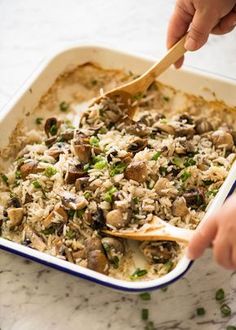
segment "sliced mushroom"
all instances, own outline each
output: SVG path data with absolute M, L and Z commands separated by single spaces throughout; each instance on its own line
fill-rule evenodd
M 174 216 L 178 217 L 182 217 L 186 216 L 189 212 L 186 202 L 185 198 L 183 197 L 177 197 L 173 203 L 172 208 L 172 212 Z
M 183 195 L 184 199 L 185 198 L 187 206 L 193 208 L 198 207 L 204 204 L 205 201 L 205 197 L 203 192 L 198 189 L 192 188 L 194 189 L 187 190 Z
M 151 131 L 147 126 L 142 123 L 138 121 L 138 122 L 133 121 L 132 124 L 128 125 L 124 125 L 124 127 L 123 127 L 126 131 L 127 133 L 135 135 L 142 138 L 147 136 L 150 132 Z
M 192 117 L 188 114 L 181 114 L 179 117 L 179 121 L 184 122 L 188 124 L 192 125 L 194 121 Z
M 27 244 L 29 245 L 33 248 L 34 248 L 42 252 L 46 249 L 46 245 L 40 237 L 33 231 L 31 227 L 27 226 L 25 226 L 25 232 L 26 240 L 28 240 L 32 243 Z
M 120 210 L 121 209 L 115 209 L 113 210 L 108 212 L 106 216 L 106 223 L 109 227 L 109 225 L 118 229 L 125 227 L 129 222 L 129 220 L 128 213 L 125 213 Z
M 193 126 L 191 125 L 180 125 L 180 126 L 176 128 L 176 136 L 179 137 L 183 137 L 192 138 L 194 136 L 195 132 L 195 130 Z
M 7 207 L 9 208 L 11 207 L 16 208 L 20 208 L 22 205 L 21 200 L 18 198 L 20 197 L 14 196 L 12 197 L 8 200 Z
M 163 132 L 168 134 L 171 135 L 175 135 L 175 128 L 169 124 L 160 122 L 158 122 L 153 126 L 156 130 L 157 128 L 159 132 L 163 133 Z
M 66 129 L 66 130 L 61 133 L 60 132 L 59 138 L 60 140 L 65 141 L 69 141 L 73 139 L 74 134 L 74 130 L 72 129 Z
M 143 161 L 132 161 L 127 167 L 125 170 L 124 174 L 126 179 L 131 180 L 138 181 L 136 182 L 142 183 L 146 181 L 148 176 L 147 167 L 146 163 Z
M 54 220 L 58 218 L 58 216 L 60 217 L 62 222 L 66 223 L 68 219 L 68 215 L 66 211 L 60 205 L 56 205 L 58 206 L 55 206 L 52 212 L 43 220 L 43 224 L 45 228 L 46 228 L 50 227 L 53 223 Z
M 145 242 L 140 246 L 141 250 L 148 261 L 149 263 L 153 264 L 160 263 L 164 264 L 172 259 L 176 257 L 179 249 L 179 247 L 177 243 L 173 242 L 159 241 L 161 242 Z
M 31 161 L 24 163 L 20 166 L 19 170 L 21 174 L 21 176 L 24 180 L 29 174 L 33 174 L 44 171 L 42 170 L 44 169 L 38 168 L 38 162 L 36 161 L 31 160 Z
M 68 149 L 68 145 L 65 145 L 67 144 L 60 142 L 58 142 L 54 144 L 47 152 L 47 154 L 55 159 L 58 159 L 60 154 L 64 154 L 66 149 Z
M 85 249 L 81 249 L 77 251 L 71 253 L 72 255 L 73 260 L 76 262 L 77 259 L 85 259 L 86 257 L 86 253 Z
M 101 244 L 101 239 L 97 237 L 91 237 L 87 239 L 86 238 L 85 244 L 86 252 L 88 253 L 95 250 L 103 251 L 102 242 Z
M 48 137 L 57 135 L 58 130 L 60 126 L 60 122 L 54 117 L 50 117 L 52 118 L 48 118 L 45 123 L 44 130 L 45 128 L 45 132 Z
M 57 140 L 57 137 L 51 137 L 45 140 L 45 145 L 50 148 Z
M 180 144 L 176 145 L 175 149 L 175 153 L 177 153 L 179 155 L 184 155 L 189 153 L 193 153 L 195 150 L 195 149 L 193 145 L 190 141 L 184 140 L 186 141 L 179 141 L 179 143 Z
M 108 274 L 109 266 L 108 260 L 103 252 L 99 250 L 93 250 L 88 253 L 87 260 L 87 267 L 92 270 L 96 271 L 103 274 Z
M 69 262 L 74 263 L 74 259 L 72 253 L 68 248 L 69 247 L 65 247 L 64 251 L 66 258 Z
M 88 205 L 88 201 L 86 200 L 84 196 L 79 196 L 75 194 L 65 191 L 60 194 L 62 199 L 62 202 L 64 206 L 70 209 L 77 210 L 83 209 L 84 208 Z
M 234 143 L 232 135 L 228 132 L 221 130 L 216 130 L 212 135 L 212 141 L 214 145 L 218 148 L 224 148 L 229 151 L 233 149 L 232 148 L 234 145 Z
M 72 146 L 72 151 L 78 158 L 80 162 L 85 163 L 89 163 L 91 159 L 92 155 L 92 147 L 88 144 L 83 144 L 79 141 L 73 141 Z
M 176 196 L 178 192 L 176 188 L 173 186 L 172 182 L 167 179 L 168 178 L 162 178 L 162 177 L 158 179 L 154 186 L 155 191 L 157 192 L 159 196 L 163 197 L 164 196 L 172 196 L 172 197 Z
M 145 148 L 148 144 L 148 143 L 147 139 L 144 139 L 138 138 L 136 139 L 129 145 L 127 150 L 129 151 L 127 152 L 131 152 L 135 154 L 144 149 L 145 149 Z
M 65 176 L 65 181 L 67 184 L 71 184 L 75 183 L 77 179 L 85 177 L 88 174 L 79 166 L 70 166 Z
M 84 177 L 76 179 L 75 183 L 75 187 L 76 191 L 78 191 L 83 190 L 89 186 L 89 177 Z
M 19 207 L 21 208 L 9 208 L 7 211 L 8 216 L 10 221 L 9 222 L 9 227 L 12 228 L 21 224 L 24 216 L 24 212 L 23 208 Z
M 151 114 L 147 113 L 148 114 L 144 114 L 139 120 L 139 122 L 145 124 L 145 125 L 150 127 L 151 126 L 154 124 L 155 120 Z M 157 120 L 160 119 L 159 117 Z
M 213 130 L 213 127 L 211 123 L 205 118 L 201 118 L 196 121 L 196 125 L 195 128 L 197 133 L 201 135 L 202 134 L 209 132 Z

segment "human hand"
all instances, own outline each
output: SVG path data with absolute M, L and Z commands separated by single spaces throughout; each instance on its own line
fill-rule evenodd
M 199 258 L 203 253 L 206 248 L 210 246 L 211 242 L 213 245 L 213 253 L 215 261 L 222 266 L 227 269 L 236 270 L 236 195 L 229 198 L 225 203 L 221 209 L 216 214 L 212 216 L 200 225 L 194 234 L 190 242 L 187 252 L 188 257 L 193 260 Z
M 202 47 L 207 41 L 210 33 L 217 34 L 224 34 L 233 30 L 236 25 L 236 0 L 177 0 L 175 8 L 169 23 L 167 38 L 167 49 L 171 47 L 189 30 L 188 36 L 185 44 L 185 48 L 190 51 L 195 51 Z M 184 58 L 175 63 L 176 68 L 178 68 L 182 65 Z

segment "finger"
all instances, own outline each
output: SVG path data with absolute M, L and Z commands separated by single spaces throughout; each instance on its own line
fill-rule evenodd
M 209 35 L 211 31 L 217 23 L 218 20 L 216 14 L 215 16 L 215 11 L 197 10 L 193 18 L 192 24 L 191 24 L 187 39 L 186 38 L 185 48 L 190 51 L 194 51 L 199 49 L 200 48 L 207 42 L 208 38 Z
M 233 10 L 227 15 L 221 19 L 219 23 L 215 26 L 211 32 L 213 34 L 219 34 L 217 35 L 225 34 L 233 30 L 236 26 L 236 11 Z
M 180 40 L 180 39 L 187 31 L 192 20 L 193 15 L 189 13 L 181 6 L 177 3 L 175 7 L 174 12 L 170 20 L 169 27 L 168 25 L 167 40 L 167 47 L 168 49 L 172 47 L 176 42 Z
M 205 249 L 209 246 L 214 239 L 216 235 L 217 231 L 217 224 L 216 217 L 212 216 L 214 217 L 210 218 L 197 229 L 192 238 L 189 244 L 187 252 L 187 256 L 192 260 L 199 258 L 203 253 Z
M 232 259 L 231 254 L 232 252 L 230 243 L 221 231 L 219 231 L 215 240 L 213 244 L 213 252 L 214 258 L 217 263 L 223 267 L 227 269 L 233 269 Z
M 236 248 L 234 245 L 234 247 L 231 254 L 231 258 L 233 269 L 234 270 L 236 270 Z
M 176 69 L 179 69 L 183 64 L 184 60 L 184 56 L 181 58 L 174 64 Z

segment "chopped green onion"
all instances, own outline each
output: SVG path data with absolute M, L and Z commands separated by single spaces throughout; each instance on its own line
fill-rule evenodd
M 90 164 L 86 164 L 87 165 L 84 165 L 83 169 L 85 169 L 83 170 L 87 172 L 90 168 Z
M 17 180 L 21 179 L 21 172 L 20 171 L 16 171 L 15 173 L 15 177 Z
M 148 272 L 146 269 L 143 269 L 137 268 L 135 271 L 130 277 L 131 280 L 135 280 L 146 275 Z
M 5 174 L 1 173 L 0 175 L 3 182 L 7 185 L 8 185 L 8 178 Z
M 186 182 L 191 176 L 191 173 L 186 171 L 184 171 L 181 175 L 180 177 L 182 181 L 182 182 Z
M 110 203 L 112 202 L 114 193 L 117 192 L 117 188 L 116 187 L 112 187 L 105 193 L 104 198 L 105 201 Z
M 85 193 L 84 191 L 84 196 L 87 200 L 88 199 L 91 197 L 91 192 L 90 191 L 86 191 Z
M 115 176 L 115 175 L 123 173 L 127 166 L 125 163 L 119 162 L 119 163 L 112 165 L 109 173 L 111 177 Z
M 207 186 L 211 185 L 214 181 L 210 180 L 203 180 L 203 183 Z
M 106 252 L 110 252 L 110 248 L 109 244 L 105 243 L 102 243 L 103 247 L 104 248 Z
M 51 177 L 57 173 L 57 171 L 54 167 L 50 166 L 49 166 L 45 169 L 44 173 L 46 176 L 50 178 Z
M 116 256 L 115 255 L 111 261 L 112 264 L 115 269 L 118 269 L 119 267 L 119 258 Z
M 164 176 L 165 175 L 167 174 L 167 168 L 162 166 L 160 166 L 159 170 L 160 174 Z
M 59 106 L 61 111 L 64 112 L 66 112 L 69 108 L 69 104 L 67 102 L 63 101 L 62 101 Z
M 99 134 L 103 134 L 107 133 L 107 129 L 105 127 L 101 127 L 103 128 L 100 128 L 98 132 Z
M 142 308 L 141 315 L 142 320 L 148 320 L 149 314 L 149 310 L 145 308 L 143 310 Z
M 217 192 L 218 194 L 219 189 L 212 189 L 214 190 L 210 190 L 206 192 L 207 197 L 214 196 L 212 197 L 216 196 Z
M 94 166 L 95 169 L 101 170 L 107 167 L 108 164 L 106 160 L 104 159 L 102 160 L 101 160 L 95 163 Z
M 164 265 L 166 269 L 167 272 L 169 272 L 173 269 L 174 263 L 171 261 L 169 261 L 164 264 Z
M 192 158 L 189 158 L 184 162 L 184 166 L 187 167 L 196 165 L 196 161 Z
M 49 130 L 51 135 L 54 136 L 56 135 L 58 130 L 56 125 L 52 125 L 50 128 L 50 130 Z
M 236 326 L 235 326 L 230 325 L 226 327 L 226 330 L 236 330 Z
M 134 204 L 138 204 L 139 203 L 139 199 L 136 195 L 136 197 L 133 197 L 132 200 Z
M 42 188 L 42 185 L 36 180 L 32 182 L 32 184 L 34 187 L 34 188 L 38 189 Z
M 168 290 L 168 286 L 161 288 L 162 293 L 163 292 L 166 292 Z
M 70 239 L 74 239 L 76 236 L 75 230 L 74 232 L 72 229 L 70 229 L 66 231 L 66 238 Z
M 99 139 L 97 137 L 93 136 L 89 138 L 91 139 L 89 141 L 90 145 L 94 146 L 95 147 L 99 147 Z
M 81 210 L 77 210 L 76 213 L 77 217 L 81 218 L 84 214 L 85 213 L 85 209 L 79 209 Z
M 43 119 L 42 117 L 39 117 L 35 119 L 35 123 L 38 125 L 40 125 L 42 123 Z
M 218 301 L 220 301 L 224 299 L 225 297 L 225 293 L 223 289 L 221 288 L 217 290 L 215 294 L 215 299 Z
M 225 317 L 230 316 L 231 314 L 231 309 L 227 304 L 223 304 L 223 306 L 222 304 L 220 308 L 222 316 Z
M 152 157 L 151 160 L 156 160 L 154 161 L 158 160 L 161 155 L 161 152 L 160 151 L 156 152 Z
M 146 301 L 151 300 L 151 296 L 149 292 L 144 292 L 139 295 L 139 296 L 142 300 Z
M 204 308 L 202 307 L 198 307 L 200 308 L 197 308 L 196 312 L 198 316 L 202 316 L 205 315 L 206 312 Z
M 70 209 L 67 211 L 69 218 L 73 218 L 75 213 L 75 210 Z
M 51 227 L 49 228 L 48 228 L 44 230 L 40 231 L 45 235 L 46 235 L 46 236 L 54 233 L 55 231 L 56 230 L 52 227 Z

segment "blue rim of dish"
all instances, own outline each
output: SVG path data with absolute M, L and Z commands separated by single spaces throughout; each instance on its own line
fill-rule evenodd
M 187 272 L 192 266 L 194 262 L 195 261 L 190 261 L 188 265 L 184 271 L 180 274 L 171 280 L 166 282 L 166 283 L 159 285 L 152 286 L 145 288 L 132 288 L 124 287 L 120 285 L 112 284 L 108 282 L 103 281 L 91 276 L 83 274 L 80 273 L 72 270 L 67 269 L 62 266 L 57 265 L 41 259 L 24 253 L 11 248 L 10 247 L 0 246 L 0 249 L 4 250 L 11 253 L 15 254 L 28 259 L 35 261 L 39 263 L 55 269 L 58 270 L 65 272 L 77 277 L 90 281 L 100 285 L 108 287 L 113 289 L 118 290 L 125 292 L 134 292 L 134 293 L 157 290 L 167 286 L 173 283 L 185 275 Z M 230 190 L 227 196 L 227 198 L 231 195 L 232 195 L 236 188 L 236 181 L 235 181 Z

